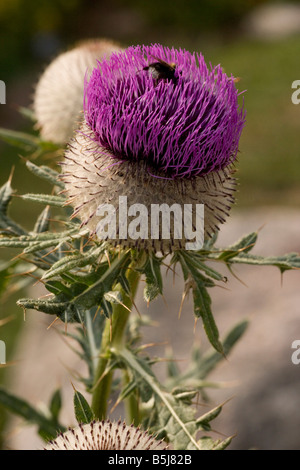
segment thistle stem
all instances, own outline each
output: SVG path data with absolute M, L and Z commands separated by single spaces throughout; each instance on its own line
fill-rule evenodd
M 107 414 L 107 407 L 112 384 L 113 372 L 109 368 L 110 349 L 114 347 L 118 349 L 124 344 L 124 335 L 130 312 L 132 305 L 132 300 L 137 290 L 140 274 L 133 269 L 129 268 L 127 274 L 127 279 L 130 287 L 131 297 L 127 295 L 122 287 L 118 287 L 123 299 L 122 304 L 114 304 L 113 309 L 112 318 L 106 320 L 105 328 L 103 332 L 98 364 L 95 375 L 92 400 L 92 407 L 95 417 L 100 420 L 105 419 Z
M 140 425 L 140 417 L 139 402 L 137 392 L 138 394 L 137 390 L 136 390 L 129 394 L 129 395 L 124 401 L 126 417 L 126 421 L 128 424 L 132 424 L 137 427 Z M 125 369 L 123 376 L 123 381 L 125 387 L 129 382 L 130 378 L 127 371 Z

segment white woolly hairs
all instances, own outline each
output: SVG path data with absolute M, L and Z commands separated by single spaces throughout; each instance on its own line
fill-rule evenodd
M 59 55 L 45 70 L 36 86 L 33 103 L 33 109 L 37 122 L 37 126 L 43 139 L 51 141 L 55 143 L 65 145 L 70 139 L 80 119 L 80 114 L 83 108 L 83 100 L 84 78 L 86 73 L 90 74 L 92 70 L 97 64 L 97 60 L 101 60 L 108 57 L 114 52 L 121 50 L 120 46 L 108 40 L 99 39 L 87 41 L 80 44 L 76 47 Z

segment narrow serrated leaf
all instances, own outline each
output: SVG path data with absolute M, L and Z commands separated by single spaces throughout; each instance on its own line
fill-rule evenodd
M 145 289 L 144 287 L 143 295 L 144 299 L 147 303 L 152 301 L 160 294 L 160 290 L 158 286 L 155 284 L 146 284 Z
M 49 206 L 46 206 L 38 217 L 34 226 L 33 232 L 36 233 L 40 233 L 45 232 L 49 230 L 50 220 L 51 211 Z
M 30 134 L 25 133 L 3 128 L 0 128 L 0 139 L 12 145 L 23 148 L 27 150 L 32 149 L 30 150 L 35 150 L 39 148 L 40 143 L 40 139 Z
M 11 183 L 10 178 L 0 189 L 0 210 L 3 214 L 7 215 L 7 212 L 8 206 L 12 198 L 13 194 L 13 190 L 11 186 Z
M 50 412 L 54 420 L 57 421 L 59 417 L 59 415 L 62 405 L 62 400 L 61 393 L 60 389 L 57 389 L 52 395 L 49 407 Z
M 94 418 L 94 415 L 87 401 L 83 395 L 78 391 L 74 388 L 74 410 L 76 419 L 78 423 L 87 424 L 91 422 Z
M 65 204 L 66 200 L 64 197 L 55 195 L 41 194 L 28 193 L 28 194 L 21 195 L 22 199 L 43 204 L 57 207 L 61 207 Z
M 0 233 L 7 235 L 11 234 L 14 235 L 24 235 L 28 232 L 26 230 L 3 213 L 0 213 Z
M 122 295 L 120 291 L 109 291 L 104 294 L 104 299 L 109 302 L 115 304 L 121 304 L 123 301 Z
M 115 357 L 123 360 L 132 373 L 146 383 L 149 388 L 149 397 L 147 394 L 147 401 L 152 394 L 158 397 L 164 406 L 161 408 L 159 416 L 164 426 L 168 427 L 168 437 L 172 442 L 175 449 L 187 449 L 189 444 L 193 449 L 199 449 L 198 445 L 193 435 L 196 429 L 196 425 L 193 418 L 194 410 L 189 406 L 184 405 L 182 402 L 178 402 L 172 395 L 164 390 L 159 383 L 144 359 L 135 357 L 128 349 L 123 348 L 120 350 L 111 350 Z M 163 415 L 166 415 L 164 420 Z
M 200 379 L 204 379 L 216 366 L 220 361 L 224 359 L 223 355 L 215 351 L 209 351 L 201 357 L 199 359 L 197 362 L 197 374 Z M 227 356 L 235 345 L 245 332 L 248 326 L 248 321 L 244 320 L 243 321 L 234 326 L 226 336 L 222 342 L 223 346 L 224 355 Z M 192 371 L 190 372 L 195 375 Z
M 214 445 L 213 450 L 225 450 L 230 444 L 231 443 L 234 436 L 230 436 L 222 441 L 217 443 L 217 445 Z
M 39 426 L 39 429 L 43 431 L 43 436 L 49 439 L 56 437 L 59 430 L 63 430 L 62 428 L 58 429 L 54 424 L 38 411 L 32 407 L 29 403 L 22 399 L 14 395 L 9 393 L 5 389 L 0 389 L 0 403 L 7 408 L 12 412 L 23 418 L 28 422 L 33 423 Z
M 81 268 L 95 262 L 103 251 L 103 247 L 99 246 L 94 249 L 90 249 L 88 253 L 76 253 L 70 256 L 66 256 L 52 265 L 52 267 L 46 272 L 42 278 L 44 280 L 72 270 L 76 268 Z
M 64 188 L 64 183 L 60 180 L 59 179 L 59 173 L 49 167 L 42 165 L 43 166 L 38 166 L 36 165 L 32 162 L 28 160 L 27 159 L 26 164 L 27 168 L 34 174 L 38 177 L 43 179 L 56 186 L 62 188 Z
M 252 250 L 257 240 L 258 234 L 257 232 L 253 232 L 249 234 L 242 237 L 239 241 L 232 245 L 231 245 L 221 252 L 221 253 L 218 257 L 219 260 L 228 261 L 239 254 L 240 253 L 247 253 L 251 250 Z
M 216 407 L 203 415 L 196 420 L 197 426 L 202 429 L 206 431 L 211 429 L 210 425 L 210 421 L 214 420 L 220 413 L 222 410 L 222 405 L 220 405 Z
M 219 340 L 219 332 L 212 313 L 211 308 L 211 300 L 206 288 L 203 285 L 199 284 L 195 287 L 193 287 L 194 311 L 196 317 L 201 317 L 205 331 L 209 340 L 211 344 L 219 353 L 224 354 L 223 348 L 221 343 Z
M 36 121 L 36 118 L 34 113 L 30 108 L 22 107 L 24 106 L 19 106 L 18 109 L 19 113 L 26 118 L 32 121 Z

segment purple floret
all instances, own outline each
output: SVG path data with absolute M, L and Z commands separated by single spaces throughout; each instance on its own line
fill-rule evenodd
M 85 85 L 84 113 L 87 124 L 92 129 L 99 144 L 111 151 L 118 160 L 145 161 L 150 172 L 158 173 L 169 178 L 192 177 L 220 170 L 233 163 L 237 154 L 240 135 L 245 122 L 245 112 L 238 104 L 238 94 L 233 77 L 228 77 L 219 66 L 208 68 L 201 54 L 167 48 L 160 45 L 130 47 L 123 52 L 113 54 L 109 60 L 102 61 L 93 71 L 89 80 Z M 174 79 L 155 78 L 148 66 L 158 60 L 176 64 Z

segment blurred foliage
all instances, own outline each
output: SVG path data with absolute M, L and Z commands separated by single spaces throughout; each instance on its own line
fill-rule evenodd
M 290 205 L 299 206 L 300 199 L 299 182 L 300 177 L 299 118 L 300 106 L 294 105 L 291 101 L 291 83 L 299 77 L 299 69 L 300 39 L 298 35 L 277 41 L 264 42 L 257 40 L 249 40 L 245 39 L 226 45 L 207 48 L 206 56 L 214 63 L 221 63 L 227 72 L 241 78 L 237 85 L 239 90 L 246 90 L 244 96 L 247 113 L 247 121 L 241 137 L 239 159 L 237 166 L 240 185 L 238 196 L 238 206 L 242 207 L 246 205 Z
M 214 0 L 213 5 L 211 0 L 189 0 L 188 2 L 180 0 L 167 0 L 163 1 L 157 0 L 153 0 L 150 2 L 141 2 L 138 0 L 119 0 L 117 3 L 124 6 L 130 6 L 140 11 L 142 15 L 146 17 L 149 23 L 154 27 L 159 24 L 171 29 L 176 27 L 178 32 L 195 31 L 199 32 L 217 30 L 220 32 L 222 30 L 231 33 L 233 24 L 238 25 L 241 19 L 252 9 L 257 6 L 267 2 L 264 0 L 249 0 L 246 2 L 239 2 L 235 0 Z
M 37 2 L 33 0 L 11 0 L 7 3 L 2 0 L 0 4 L 0 42 L 6 46 L 1 48 L 0 66 L 7 78 L 17 70 L 21 71 L 33 61 L 40 60 L 46 60 L 53 56 L 61 49 L 84 37 L 92 37 L 96 35 L 108 35 L 126 43 L 154 40 L 161 41 L 163 36 L 177 36 L 184 35 L 194 39 L 208 32 L 226 33 L 230 37 L 238 32 L 240 20 L 253 8 L 264 3 L 268 3 L 268 0 L 249 0 L 245 2 L 238 2 L 234 0 L 214 0 L 213 7 L 210 0 L 190 0 L 186 2 L 182 0 L 153 0 L 149 2 L 141 2 L 137 0 L 112 0 L 108 2 L 102 0 L 95 2 L 91 0 L 41 0 Z
M 11 0 L 8 2 L 0 1 L 0 38 L 1 44 L 6 44 L 1 49 L 1 63 L 5 65 L 5 74 L 9 75 L 17 69 L 26 66 L 26 61 L 30 61 L 34 55 L 39 56 L 42 52 L 41 48 L 46 48 L 45 52 L 50 55 L 54 53 L 59 45 L 59 39 L 52 34 L 59 34 L 64 28 L 66 36 L 70 32 L 69 28 L 70 22 L 65 21 L 67 15 L 71 16 L 82 1 L 78 0 L 53 0 L 50 2 L 46 0 L 41 0 L 38 2 L 30 0 Z

